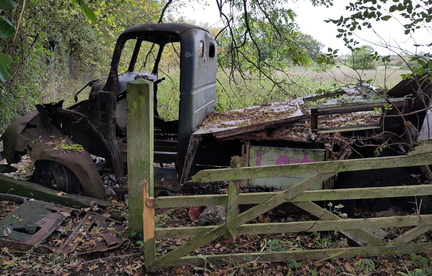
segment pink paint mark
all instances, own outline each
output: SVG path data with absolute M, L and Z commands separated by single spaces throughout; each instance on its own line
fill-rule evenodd
M 315 162 L 315 160 L 309 159 L 309 155 L 306 153 L 305 152 L 303 159 L 295 159 L 295 163 L 306 163 Z
M 289 157 L 284 155 L 285 156 L 279 156 L 275 161 L 275 165 L 286 164 L 290 164 L 290 159 Z
M 262 150 L 258 150 L 257 153 L 256 162 L 256 166 L 261 166 L 262 158 Z

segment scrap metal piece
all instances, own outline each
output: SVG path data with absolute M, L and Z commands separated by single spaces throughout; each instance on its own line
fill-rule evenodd
M 71 235 L 64 241 L 60 247 L 54 247 L 45 243 L 56 230 L 61 228 L 62 223 L 74 213 L 80 211 L 76 209 L 58 206 L 50 203 L 36 200 L 29 200 L 23 197 L 6 194 L 0 194 L 0 201 L 11 201 L 21 205 L 14 211 L 0 221 L 0 247 L 7 247 L 15 250 L 22 251 L 32 250 L 39 253 L 49 253 L 54 252 L 70 254 L 75 253 L 79 255 L 95 252 L 101 252 L 117 248 L 123 243 L 123 239 L 116 236 L 116 231 L 121 231 L 123 227 L 119 222 L 96 213 L 87 213 L 74 229 Z M 76 237 L 89 237 L 95 239 L 89 240 L 84 250 L 76 250 L 82 241 Z M 92 228 L 96 228 L 97 235 L 91 235 Z
M 52 248 L 42 243 L 58 228 L 68 215 L 70 215 L 73 209 L 60 207 L 50 203 L 34 200 L 27 200 L 18 209 L 8 215 L 2 220 L 0 222 L 0 246 L 7 246 L 7 247 L 22 251 L 33 249 L 38 252 L 42 253 L 53 252 Z M 0 199 L 9 199 L 1 196 Z
M 122 238 L 117 237 L 114 231 L 118 230 L 113 227 L 108 227 L 108 222 L 115 223 L 115 221 L 97 214 L 93 213 L 87 213 L 80 223 L 74 228 L 73 232 L 58 250 L 56 250 L 57 253 L 70 254 L 75 252 L 76 255 L 81 255 L 96 252 L 102 252 L 114 249 L 119 247 L 123 242 Z M 88 237 L 88 234 L 94 227 L 98 232 L 101 239 L 96 239 L 97 242 L 92 246 L 88 248 L 82 249 L 77 249 L 80 244 L 84 244 L 84 239 L 81 237 Z

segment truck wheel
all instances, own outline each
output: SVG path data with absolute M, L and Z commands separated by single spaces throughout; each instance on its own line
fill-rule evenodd
M 35 170 L 31 180 L 32 181 L 46 187 L 72 194 L 76 194 L 81 192 L 81 186 L 79 180 L 71 170 L 65 166 L 55 161 L 37 160 L 35 163 Z
M 336 188 L 358 188 L 377 187 L 396 186 L 417 185 L 420 183 L 406 171 L 399 169 L 381 169 L 377 170 L 372 170 L 353 172 L 341 174 L 338 179 L 337 186 Z M 387 210 L 392 207 L 398 207 L 408 211 L 413 211 L 416 207 L 414 203 L 416 199 L 413 197 L 406 197 L 402 198 L 397 198 L 364 199 L 345 201 L 341 203 L 347 208 L 346 212 L 354 212 L 354 210 L 382 211 Z

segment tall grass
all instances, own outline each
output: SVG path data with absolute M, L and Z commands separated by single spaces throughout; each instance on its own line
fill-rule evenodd
M 409 73 L 409 71 L 400 69 L 396 67 L 387 67 L 381 66 L 376 70 L 365 70 L 359 71 L 353 70 L 345 66 L 341 66 L 328 70 L 319 70 L 315 68 L 293 67 L 284 72 L 276 72 L 274 76 L 276 83 L 264 78 L 245 79 L 235 74 L 219 71 L 218 76 L 217 101 L 222 109 L 231 109 L 255 105 L 265 104 L 276 101 L 280 101 L 308 95 L 316 94 L 325 91 L 331 91 L 340 88 L 358 85 L 361 82 L 367 82 L 386 91 L 401 81 L 401 74 Z

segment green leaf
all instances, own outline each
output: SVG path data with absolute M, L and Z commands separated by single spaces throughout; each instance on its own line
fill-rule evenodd
M 34 4 L 37 4 L 38 0 L 32 0 L 30 1 Z
M 12 0 L 0 0 L 0 9 L 9 10 L 15 8 L 17 6 L 15 2 Z
M 1 64 L 0 65 L 0 83 L 8 81 L 12 79 L 11 75 L 10 74 L 6 68 Z
M 0 53 L 0 64 L 4 66 L 6 68 L 8 68 L 12 63 L 12 62 L 11 58 L 7 55 L 1 52 Z
M 0 16 L 0 38 L 7 38 L 13 36 L 15 32 L 15 28 L 11 22 L 3 17 Z
M 79 4 L 87 18 L 93 23 L 95 23 L 97 19 L 95 14 L 94 13 L 89 7 L 82 3 L 79 3 Z
M 391 17 L 392 16 L 389 15 L 381 17 L 381 20 L 386 21 L 388 21 Z

